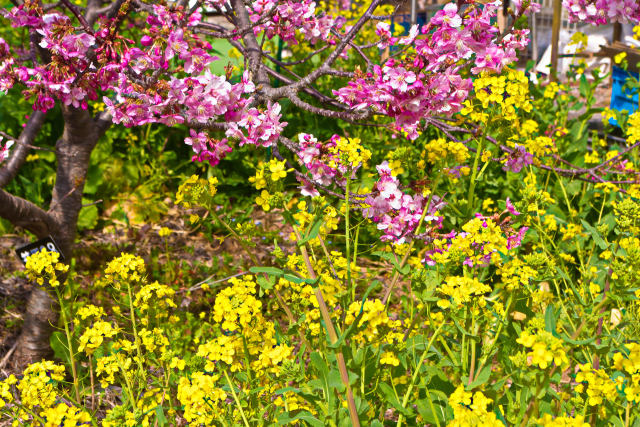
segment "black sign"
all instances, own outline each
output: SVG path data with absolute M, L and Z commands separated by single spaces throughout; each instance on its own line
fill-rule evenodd
M 65 260 L 60 250 L 51 236 L 49 236 L 32 243 L 31 243 L 17 249 L 16 250 L 17 255 L 25 265 L 28 257 L 40 251 L 47 250 L 52 252 L 56 252 L 60 253 L 60 260 Z

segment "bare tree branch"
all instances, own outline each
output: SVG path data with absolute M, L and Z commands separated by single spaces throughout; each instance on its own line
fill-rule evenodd
M 9 221 L 15 226 L 23 228 L 31 232 L 39 238 L 49 235 L 55 226 L 54 222 L 50 216 L 41 208 L 31 202 L 11 194 L 0 188 L 0 217 Z
M 11 156 L 2 168 L 0 168 L 0 188 L 4 188 L 17 174 L 20 168 L 23 164 L 26 158 L 30 148 L 45 120 L 46 114 L 40 111 L 34 111 L 29 118 L 14 147 L 11 152 Z

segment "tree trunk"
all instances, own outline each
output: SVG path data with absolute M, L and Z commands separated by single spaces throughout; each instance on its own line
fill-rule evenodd
M 72 258 L 72 247 L 76 234 L 77 221 L 82 204 L 82 195 L 91 154 L 97 143 L 108 127 L 105 121 L 97 121 L 92 118 L 88 111 L 63 105 L 62 111 L 65 125 L 62 137 L 56 142 L 57 171 L 52 200 L 47 214 L 49 226 L 47 230 L 60 248 L 67 263 Z M 23 328 L 13 357 L 14 367 L 23 368 L 28 364 L 51 356 L 50 338 L 53 331 L 58 324 L 59 304 L 52 299 L 50 292 L 41 289 L 34 289 L 28 301 Z M 44 237 L 41 231 L 38 237 Z

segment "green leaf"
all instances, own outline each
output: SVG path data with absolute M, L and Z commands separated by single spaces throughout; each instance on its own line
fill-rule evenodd
M 299 284 L 303 283 L 307 283 L 313 285 L 317 283 L 319 279 L 314 279 L 316 280 L 305 278 L 301 278 L 292 274 L 286 273 L 285 273 L 281 276 L 285 279 L 293 283 Z
M 489 380 L 491 373 L 491 364 L 487 364 L 478 374 L 473 382 L 466 387 L 467 390 L 471 390 L 484 384 Z
M 332 369 L 329 373 L 327 377 L 328 385 L 330 389 L 335 389 L 339 391 L 340 393 L 344 392 L 345 388 L 345 386 L 340 375 L 339 371 L 335 369 Z
M 302 246 L 311 240 L 317 237 L 319 233 L 321 227 L 324 222 L 323 215 L 316 215 L 317 219 L 319 217 L 312 225 L 308 233 L 300 240 L 297 243 L 298 246 Z
M 293 387 L 284 387 L 273 392 L 273 394 L 277 395 L 282 394 L 289 392 L 293 392 L 293 393 L 297 394 L 301 391 L 297 388 Z
M 56 331 L 51 335 L 50 344 L 55 356 L 66 363 L 66 364 L 70 365 L 70 360 L 66 337 L 64 333 L 59 331 Z
M 277 421 L 279 425 L 288 425 L 292 424 L 295 420 L 301 420 L 306 422 L 312 426 L 322 427 L 325 425 L 321 421 L 316 418 L 310 413 L 306 411 L 302 411 L 296 415 L 291 417 L 288 413 L 286 414 L 282 414 L 278 416 Z
M 319 352 L 311 353 L 310 358 L 312 364 L 318 371 L 323 380 L 327 381 L 327 378 L 329 373 L 329 369 L 325 361 L 322 357 Z
M 556 317 L 553 305 L 549 305 L 546 309 L 545 314 L 545 329 L 546 331 L 551 333 L 555 336 L 557 336 L 556 325 Z
M 400 412 L 404 415 L 408 417 L 412 417 L 414 415 L 413 412 L 403 407 L 402 406 L 391 386 L 385 383 L 380 383 L 379 388 L 382 392 L 385 398 L 386 402 L 390 404 Z
M 380 251 L 373 252 L 373 255 L 377 255 L 391 263 L 395 268 L 397 270 L 403 275 L 407 274 L 410 270 L 410 266 L 411 265 L 407 264 L 401 268 L 397 261 L 395 256 L 393 253 L 381 251 Z
M 281 276 L 284 274 L 284 271 L 278 268 L 274 267 L 251 267 L 249 270 L 250 272 L 260 274 L 258 273 L 263 273 L 268 275 Z
M 608 245 L 601 236 L 599 232 L 592 226 L 584 220 L 580 220 L 583 226 L 591 235 L 596 244 L 601 248 L 599 249 L 606 250 L 608 247 Z
M 588 96 L 590 86 L 584 74 L 582 74 L 580 78 L 579 87 L 579 92 L 582 97 L 585 98 Z
M 265 290 L 269 290 L 273 288 L 275 284 L 275 281 L 271 278 L 268 279 L 263 276 L 257 276 L 257 282 L 262 289 Z
M 168 424 L 168 421 L 165 416 L 164 413 L 162 406 L 157 406 L 155 409 L 157 419 L 158 423 L 160 426 L 164 426 Z
M 436 414 L 431 410 L 431 406 L 427 399 L 426 399 L 416 401 L 417 409 L 420 415 L 426 423 L 433 425 L 444 421 L 444 410 L 441 404 L 433 402 L 433 406 L 436 411 Z M 438 416 L 438 409 L 440 411 L 441 417 Z
M 96 205 L 89 206 L 82 207 L 79 213 L 77 224 L 79 230 L 86 230 L 95 228 L 97 224 L 99 216 L 99 212 Z M 83 198 L 81 203 L 85 204 L 92 203 L 88 200 Z
M 572 339 L 567 335 L 562 333 L 561 337 L 563 340 L 573 345 L 587 345 L 593 342 L 597 339 L 597 335 L 590 338 L 582 340 L 576 340 Z

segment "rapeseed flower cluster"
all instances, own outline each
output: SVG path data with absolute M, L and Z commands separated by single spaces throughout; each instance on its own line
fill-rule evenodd
M 35 421 L 34 417 L 45 427 L 62 426 L 76 426 L 88 424 L 91 420 L 89 413 L 84 409 L 73 406 L 66 402 L 61 402 L 61 391 L 58 386 L 64 381 L 65 369 L 63 365 L 58 365 L 51 361 L 45 360 L 30 365 L 22 372 L 22 378 L 18 380 L 13 374 L 0 383 L 0 408 L 4 413 L 10 414 L 14 421 L 12 426 L 25 425 L 31 420 Z M 14 387 L 18 393 L 18 399 L 14 400 L 12 391 Z
M 27 274 L 30 279 L 38 283 L 38 285 L 43 286 L 47 283 L 53 288 L 59 287 L 60 283 L 57 275 L 67 273 L 69 266 L 59 262 L 60 256 L 58 252 L 43 250 L 32 255 L 27 258 L 26 265 Z
M 256 174 L 248 179 L 250 183 L 252 183 L 257 190 L 268 188 L 275 189 L 276 185 L 282 182 L 286 177 L 288 172 L 293 169 L 286 169 L 286 160 L 280 160 L 273 158 L 268 163 L 260 162 L 256 168 Z
M 496 106 L 499 111 L 499 119 L 518 123 L 520 121 L 517 111 L 532 112 L 533 106 L 529 98 L 529 82 L 524 72 L 510 69 L 499 75 L 484 73 L 473 81 L 475 98 L 480 102 L 476 106 L 471 99 L 464 102 L 464 107 L 460 114 L 467 116 L 472 120 L 486 123 L 492 118 L 486 111 L 491 106 Z
M 580 370 L 576 375 L 575 379 L 577 383 L 575 390 L 579 393 L 583 392 L 586 385 L 587 403 L 591 406 L 599 406 L 606 402 L 612 402 L 616 400 L 617 396 L 617 382 L 611 378 L 609 374 L 603 369 L 594 369 L 590 363 L 580 365 Z
M 486 305 L 486 301 L 483 297 L 486 293 L 491 292 L 491 287 L 486 284 L 482 283 L 475 278 L 455 276 L 448 276 L 438 289 L 438 292 L 448 297 L 447 299 L 441 299 L 437 301 L 438 306 L 444 309 L 450 308 L 453 304 L 454 308 L 458 309 L 468 304 L 473 304 L 474 306 L 483 307 Z
M 224 362 L 234 372 L 249 369 L 264 377 L 267 373 L 278 374 L 280 364 L 291 357 L 293 353 L 291 347 L 284 343 L 277 343 L 274 323 L 264 318 L 262 311 L 262 302 L 255 297 L 257 286 L 252 276 L 246 276 L 241 279 L 237 278 L 230 279 L 231 286 L 221 291 L 216 298 L 213 310 L 213 318 L 217 323 L 220 329 L 220 335 L 198 347 L 197 355 L 206 359 L 205 370 L 212 372 L 216 370 L 220 362 Z
M 202 372 L 196 372 L 188 377 L 181 377 L 178 385 L 177 398 L 184 407 L 184 416 L 187 421 L 196 425 L 214 425 L 224 413 L 225 402 L 227 398 L 227 393 L 217 386 L 219 375 L 210 374 Z
M 461 164 L 467 161 L 470 157 L 468 148 L 463 144 L 459 142 L 447 140 L 443 138 L 437 138 L 439 139 L 434 139 L 425 144 L 425 150 L 427 154 L 427 160 L 434 165 L 436 162 L 443 161 L 447 159 L 452 159 L 457 164 Z
M 350 325 L 359 318 L 357 325 L 358 331 L 351 338 L 356 342 L 362 344 L 375 344 L 380 347 L 385 344 L 392 345 L 401 342 L 403 338 L 403 333 L 399 332 L 402 322 L 399 320 L 392 320 L 387 313 L 385 306 L 380 299 L 368 299 L 363 302 L 355 302 L 351 303 L 346 312 L 345 321 L 345 325 Z M 393 357 L 393 352 L 385 357 L 391 360 L 397 361 L 397 358 Z
M 131 254 L 123 253 L 108 264 L 105 270 L 105 279 L 117 286 L 121 283 L 136 282 L 140 282 L 143 278 L 146 272 L 145 264 L 143 259 L 137 256 Z
M 129 369 L 131 365 L 131 359 L 126 357 L 124 353 L 120 352 L 110 355 L 101 357 L 96 360 L 96 373 L 103 388 L 115 383 L 115 374 L 120 371 L 121 367 L 125 371 Z
M 338 229 L 338 225 L 341 217 L 337 209 L 326 203 L 325 197 L 317 196 L 313 201 L 311 208 L 306 200 L 299 201 L 296 205 L 297 211 L 292 215 L 299 230 L 307 230 L 309 226 L 313 224 L 314 220 L 318 220 L 313 210 L 321 210 L 322 218 L 321 224 L 318 233 L 318 237 L 309 240 L 309 244 L 313 246 L 321 245 L 321 239 L 325 240 L 329 234 Z M 290 241 L 296 241 L 296 236 L 292 230 L 289 237 Z
M 168 315 L 168 309 L 177 307 L 173 299 L 176 291 L 169 287 L 153 281 L 153 283 L 145 285 L 135 294 L 134 306 L 143 312 L 152 309 L 156 311 L 156 316 L 160 316 L 160 317 Z
M 524 330 L 516 342 L 531 350 L 526 354 L 531 365 L 536 365 L 542 369 L 547 369 L 552 363 L 559 367 L 563 367 L 569 364 L 569 360 L 562 344 L 562 340 L 553 336 L 551 333 L 545 330 L 539 330 L 534 333 Z
M 364 147 L 359 138 L 350 138 L 339 136 L 332 139 L 333 144 L 328 147 L 328 152 L 330 155 L 327 165 L 332 168 L 337 169 L 341 166 L 349 170 L 354 170 L 361 166 L 365 166 L 371 157 L 371 151 Z
M 43 427 L 55 427 L 62 426 L 66 427 L 88 425 L 91 420 L 89 413 L 82 409 L 70 405 L 66 403 L 60 403 L 57 405 L 46 409 L 41 415 L 46 421 Z
M 429 255 L 431 260 L 434 264 L 462 264 L 472 266 L 492 264 L 501 264 L 500 253 L 507 253 L 509 249 L 509 241 L 498 224 L 490 218 L 474 218 L 462 226 L 463 232 L 458 234 L 451 238 L 434 239 L 434 251 Z
M 464 386 L 460 385 L 456 389 L 449 397 L 449 404 L 453 410 L 454 419 L 446 425 L 449 427 L 485 426 L 488 427 L 502 427 L 504 424 L 497 419 L 496 415 L 489 407 L 493 401 L 485 396 L 482 392 L 478 391 L 474 393 L 465 391 Z
M 511 291 L 519 289 L 523 286 L 529 285 L 530 281 L 538 275 L 536 271 L 521 259 L 516 256 L 499 267 L 497 271 L 507 290 Z
M 615 353 L 613 357 L 613 367 L 617 370 L 624 373 L 624 380 L 620 380 L 616 378 L 620 391 L 624 392 L 626 400 L 636 405 L 640 403 L 640 344 L 636 343 L 628 343 L 624 345 L 628 353 L 626 354 L 619 352 Z
M 590 425 L 586 420 L 585 416 L 581 415 L 569 416 L 556 416 L 555 418 L 550 414 L 545 414 L 540 418 L 535 421 L 544 427 L 589 427 Z
M 627 141 L 628 145 L 632 145 L 640 141 L 640 111 L 637 111 L 629 116 L 627 127 Z
M 100 320 L 93 323 L 80 337 L 78 350 L 84 352 L 89 355 L 93 354 L 96 349 L 101 346 L 105 338 L 110 338 L 114 336 L 118 333 L 118 329 L 113 327 L 113 325 L 109 322 Z
M 182 205 L 187 208 L 189 208 L 195 205 L 210 208 L 213 206 L 213 198 L 217 192 L 218 179 L 215 177 L 211 177 L 207 179 L 200 178 L 196 175 L 192 175 L 180 185 L 176 195 L 175 203 L 178 205 Z

